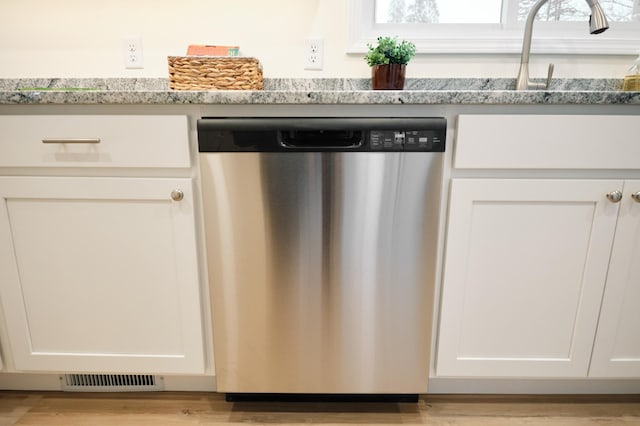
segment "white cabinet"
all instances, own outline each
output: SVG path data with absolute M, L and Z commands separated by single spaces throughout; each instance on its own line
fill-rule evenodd
M 13 366 L 19 371 L 203 374 L 205 370 L 202 312 L 197 254 L 193 183 L 190 177 L 172 177 L 167 170 L 144 174 L 140 168 L 184 168 L 189 165 L 187 117 L 67 116 L 35 116 L 31 117 L 1 117 L 5 122 L 13 124 L 0 130 L 0 145 L 10 148 L 14 161 L 3 166 L 28 167 L 34 176 L 0 176 L 0 294 Z M 156 158 L 152 151 L 146 158 L 138 143 L 150 150 L 154 142 L 162 158 Z M 104 171 L 93 177 L 89 169 L 95 160 Z M 34 167 L 57 167 L 52 177 Z M 20 130 L 28 122 L 37 124 L 36 129 Z M 41 139 L 48 137 L 57 141 L 42 143 Z M 135 166 L 139 171 L 128 171 Z
M 461 115 L 459 119 L 450 194 L 437 347 L 436 376 L 441 377 L 506 378 L 640 378 L 640 183 L 637 179 L 640 123 L 636 116 Z
M 622 189 L 622 181 L 604 180 L 454 179 L 452 183 L 438 346 L 437 371 L 438 376 L 511 377 L 583 377 L 587 375 L 619 205 L 607 200 L 606 193 Z
M 471 114 L 459 116 L 457 130 L 457 141 L 454 167 L 468 169 L 547 169 L 563 170 L 578 169 L 591 170 L 614 169 L 638 169 L 638 159 L 640 155 L 640 145 L 636 137 L 640 132 L 640 121 L 637 116 L 591 115 L 504 115 Z
M 590 371 L 590 375 L 596 377 L 640 377 L 640 181 L 626 181 L 624 188 L 624 196 L 620 206 L 620 210 L 606 286 L 593 353 Z
M 187 138 L 188 130 L 186 117 L 177 115 L 162 116 L 150 115 L 13 115 L 0 117 L 0 167 L 30 167 L 81 168 L 103 169 L 116 167 L 137 168 L 190 168 L 189 146 Z

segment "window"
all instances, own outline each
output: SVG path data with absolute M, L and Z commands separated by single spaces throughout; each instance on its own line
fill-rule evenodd
M 521 50 L 524 26 L 528 14 L 536 0 L 350 0 L 351 29 L 351 51 L 358 52 L 366 51 L 366 43 L 373 42 L 378 35 L 393 35 L 414 41 L 420 53 L 515 53 Z M 588 25 L 590 10 L 585 0 L 548 0 L 536 15 L 532 51 L 540 53 L 635 54 L 640 53 L 640 0 L 598 0 L 608 18 L 611 29 L 599 35 L 589 35 Z

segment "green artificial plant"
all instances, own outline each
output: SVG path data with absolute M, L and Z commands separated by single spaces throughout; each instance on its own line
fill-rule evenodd
M 392 64 L 406 64 L 415 56 L 416 48 L 415 44 L 404 40 L 399 43 L 396 37 L 377 37 L 378 44 L 375 47 L 370 44 L 366 44 L 369 50 L 365 57 L 365 59 L 369 66 Z

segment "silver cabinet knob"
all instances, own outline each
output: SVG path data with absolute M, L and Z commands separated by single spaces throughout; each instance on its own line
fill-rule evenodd
M 622 194 L 621 192 L 616 190 L 609 193 L 606 196 L 608 200 L 614 203 L 617 203 L 621 201 L 622 199 Z
M 637 202 L 640 203 L 640 191 L 638 192 L 634 192 L 636 193 L 631 194 L 632 199 Z
M 171 199 L 175 201 L 179 201 L 183 200 L 184 196 L 184 194 L 181 190 L 177 189 L 176 189 L 171 192 Z

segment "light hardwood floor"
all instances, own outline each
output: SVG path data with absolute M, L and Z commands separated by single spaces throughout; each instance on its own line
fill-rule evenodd
M 50 392 L 6 392 L 0 392 L 0 425 L 116 425 L 120 426 L 137 425 L 237 425 L 242 424 L 265 425 L 393 425 L 397 424 L 420 425 L 560 425 L 564 426 L 601 425 L 640 425 L 640 395 L 608 396 L 421 396 L 419 403 L 333 403 L 225 402 L 223 395 L 208 393 L 147 393 L 89 394 Z

